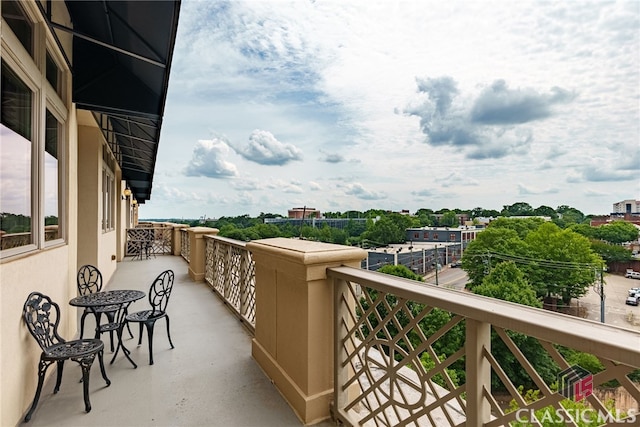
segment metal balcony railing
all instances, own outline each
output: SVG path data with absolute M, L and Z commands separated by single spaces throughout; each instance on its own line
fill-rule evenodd
M 471 294 L 417 283 L 395 277 L 348 267 L 328 268 L 327 275 L 334 280 L 335 369 L 334 384 L 335 390 L 334 415 L 347 425 L 399 426 L 404 425 L 457 426 L 544 425 L 537 421 L 542 411 L 567 420 L 588 416 L 605 421 L 593 425 L 621 422 L 633 422 L 640 399 L 640 388 L 628 376 L 640 369 L 640 333 L 573 317 Z M 635 409 L 616 408 L 598 397 L 597 387 L 613 383 L 624 388 L 636 403 Z M 567 359 L 578 351 L 594 355 L 601 364 L 598 372 L 588 372 Z M 582 425 L 579 420 L 566 425 Z
M 180 250 L 180 254 L 184 260 L 185 259 L 188 262 L 190 262 L 190 244 L 189 235 L 187 229 L 181 229 L 180 232 L 181 239 Z
M 148 241 L 147 251 L 147 255 L 172 254 L 173 231 L 173 227 L 160 224 L 146 225 L 142 224 L 138 226 L 139 227 L 127 229 L 126 236 L 125 256 L 132 256 L 137 254 L 140 250 L 139 242 L 142 240 Z
M 252 332 L 255 331 L 255 312 L 256 308 L 255 293 L 255 266 L 250 254 L 244 242 L 217 236 L 206 235 L 205 264 L 205 280 L 214 290 L 233 310 Z

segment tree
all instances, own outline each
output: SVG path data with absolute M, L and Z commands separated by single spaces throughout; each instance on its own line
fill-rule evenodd
M 534 212 L 535 215 L 542 216 L 551 217 L 549 218 L 554 219 L 558 217 L 558 215 L 556 211 L 552 208 L 548 206 L 542 205 L 541 206 L 535 209 Z
M 556 208 L 556 212 L 560 215 L 558 218 L 553 221 L 560 227 L 563 228 L 567 227 L 572 224 L 579 224 L 584 221 L 585 217 L 583 213 L 577 209 L 570 207 L 566 205 L 561 205 Z
M 444 213 L 439 222 L 440 222 L 440 226 L 451 227 L 456 227 L 459 225 L 458 218 L 455 212 L 451 211 L 449 211 Z
M 524 202 L 518 202 L 511 205 L 504 205 L 501 214 L 505 216 L 529 216 L 534 215 L 533 209 L 528 203 Z
M 542 304 L 536 295 L 536 292 L 526 279 L 522 271 L 518 269 L 515 263 L 511 261 L 499 263 L 483 280 L 482 284 L 474 288 L 473 292 L 477 294 L 534 307 L 541 308 Z
M 432 226 L 436 224 L 436 218 L 432 209 L 419 209 L 415 215 L 418 219 L 418 227 Z
M 531 258 L 544 261 L 530 261 L 523 268 L 530 282 L 540 296 L 561 295 L 564 302 L 568 304 L 571 298 L 578 298 L 584 295 L 594 280 L 594 270 L 599 271 L 603 265 L 602 259 L 592 251 L 590 241 L 585 237 L 567 229 L 563 230 L 554 224 L 548 222 L 543 224 L 535 231 L 530 232 L 524 240 Z
M 424 278 L 410 270 L 410 269 L 403 265 L 385 265 L 376 271 L 383 273 L 405 278 L 421 282 L 424 282 Z
M 615 244 L 620 244 L 626 242 L 633 241 L 638 239 L 639 231 L 634 224 L 619 220 L 618 220 L 595 228 L 595 236 L 604 241 Z
M 596 253 L 609 264 L 613 262 L 625 262 L 633 260 L 633 256 L 631 251 L 622 246 L 618 245 L 613 245 L 600 240 L 591 240 L 591 246 L 592 250 Z
M 470 243 L 462 258 L 462 267 L 468 274 L 470 281 L 469 287 L 473 290 L 477 286 L 481 285 L 485 275 L 487 275 L 501 262 L 512 260 L 517 264 L 539 297 L 561 295 L 564 302 L 568 304 L 571 298 L 578 298 L 587 292 L 589 285 L 593 283 L 595 271 L 601 269 L 603 261 L 591 248 L 590 240 L 570 230 L 563 230 L 551 222 L 543 222 L 537 229 L 528 230 L 535 221 L 529 222 L 520 232 L 526 237 L 522 238 L 511 226 L 527 220 L 513 220 L 497 221 L 495 227 L 493 222 L 490 227 L 478 235 L 476 239 Z
M 476 286 L 481 285 L 484 278 L 501 260 L 490 255 L 493 253 L 498 253 L 512 255 L 517 255 L 522 253 L 526 253 L 525 244 L 519 237 L 516 231 L 510 228 L 490 227 L 478 234 L 475 240 L 470 242 L 461 259 L 462 267 L 468 274 L 470 281 L 468 286 L 472 289 Z
M 528 233 L 539 228 L 545 221 L 543 218 L 513 218 L 501 217 L 491 222 L 489 226 L 491 228 L 507 228 L 516 231 L 520 239 L 524 239 Z

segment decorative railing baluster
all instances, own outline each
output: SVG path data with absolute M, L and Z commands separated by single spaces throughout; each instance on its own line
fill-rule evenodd
M 334 324 L 335 338 L 334 367 L 334 416 L 346 425 L 513 426 L 535 425 L 541 417 L 557 420 L 559 416 L 588 417 L 605 419 L 595 424 L 633 423 L 638 415 L 637 406 L 640 401 L 640 334 L 634 331 L 459 291 L 450 290 L 355 268 L 339 267 L 326 270 L 334 285 Z M 597 386 L 610 385 L 614 379 L 636 403 L 630 407 L 616 407 L 598 397 Z M 599 372 L 590 372 L 567 359 L 577 352 L 592 354 L 602 363 Z M 571 388 L 562 389 L 558 381 L 568 377 Z
M 244 242 L 222 237 L 206 235 L 206 259 L 205 280 L 217 294 L 247 326 L 252 332 L 255 328 L 255 281 L 254 264 Z

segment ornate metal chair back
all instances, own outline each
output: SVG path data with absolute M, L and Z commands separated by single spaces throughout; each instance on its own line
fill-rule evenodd
M 154 313 L 161 313 L 165 312 L 173 286 L 174 280 L 174 272 L 171 270 L 166 270 L 157 277 L 152 284 L 149 293 L 149 301 Z
M 23 319 L 30 333 L 38 343 L 42 350 L 53 345 L 62 342 L 66 342 L 63 338 L 59 336 L 57 331 L 60 318 L 60 307 L 47 296 L 38 292 L 32 292 L 28 297 L 23 308 Z
M 77 276 L 77 283 L 78 291 L 80 295 L 85 295 L 95 293 L 101 291 L 102 287 L 102 276 L 99 270 L 95 266 L 89 265 L 83 265 L 79 270 Z

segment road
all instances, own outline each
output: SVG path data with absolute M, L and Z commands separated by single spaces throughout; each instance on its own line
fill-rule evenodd
M 436 284 L 436 276 L 433 272 L 425 278 L 426 283 L 432 284 L 452 289 L 463 290 L 468 280 L 466 272 L 460 268 L 454 268 L 446 267 L 438 272 Z
M 626 305 L 625 301 L 628 295 L 628 290 L 633 287 L 640 287 L 640 280 L 634 279 L 629 279 L 622 276 L 614 275 L 605 275 L 604 297 L 605 317 L 605 323 L 638 331 L 640 331 L 640 306 L 634 306 Z M 593 320 L 600 321 L 601 303 L 601 298 L 593 289 L 589 289 L 589 293 L 578 300 L 579 305 L 586 308 L 586 318 Z
M 633 330 L 640 332 L 640 306 L 631 306 L 625 304 L 629 288 L 640 287 L 640 280 L 626 278 L 622 276 L 606 274 L 604 292 L 605 323 L 616 326 Z M 579 299 L 572 302 L 580 307 L 580 311 L 585 318 L 596 321 L 601 321 L 601 297 L 590 287 L 588 293 Z M 468 280 L 467 274 L 460 268 L 445 267 L 438 273 L 437 282 L 438 286 L 459 290 L 463 290 Z M 425 278 L 426 283 L 436 285 L 436 275 L 432 273 Z

